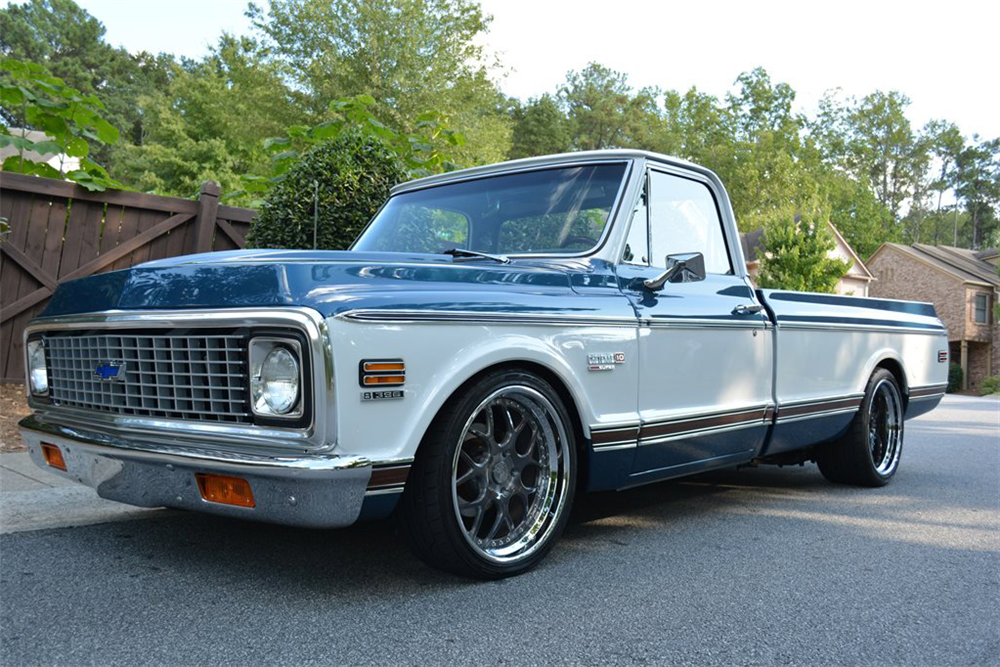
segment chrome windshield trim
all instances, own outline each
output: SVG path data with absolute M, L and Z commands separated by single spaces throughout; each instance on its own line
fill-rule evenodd
M 40 332 L 95 329 L 148 328 L 250 327 L 273 326 L 295 328 L 306 336 L 314 370 L 311 391 L 313 406 L 313 422 L 304 428 L 212 423 L 120 415 L 75 409 L 29 400 L 29 406 L 47 422 L 101 430 L 114 434 L 138 434 L 159 444 L 193 442 L 216 446 L 221 450 L 248 451 L 267 451 L 277 447 L 294 448 L 300 452 L 324 452 L 334 448 L 334 390 L 332 350 L 325 320 L 319 312 L 309 308 L 278 307 L 193 310 L 132 311 L 116 310 L 84 315 L 62 316 L 34 319 L 25 330 L 25 338 Z
M 548 314 L 522 313 L 490 313 L 470 311 L 413 310 L 391 309 L 356 309 L 340 313 L 336 317 L 343 320 L 361 322 L 422 323 L 495 324 L 573 326 L 598 327 L 639 327 L 638 319 L 625 317 Z

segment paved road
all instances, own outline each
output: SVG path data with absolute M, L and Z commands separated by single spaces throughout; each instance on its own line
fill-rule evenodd
M 814 468 L 763 468 L 713 474 L 616 494 L 592 495 L 576 514 L 566 536 L 539 570 L 500 583 L 471 583 L 431 571 L 412 559 L 388 522 L 333 532 L 293 530 L 184 514 L 77 528 L 28 532 L 0 536 L 0 664 L 33 664 L 476 664 L 694 664 L 1000 665 L 1000 401 L 949 396 L 941 409 L 909 423 L 902 468 L 889 488 L 866 490 L 828 485 Z

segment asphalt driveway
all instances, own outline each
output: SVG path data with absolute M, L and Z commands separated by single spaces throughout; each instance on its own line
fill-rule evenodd
M 1000 400 L 949 396 L 937 411 L 909 423 L 901 470 L 888 488 L 873 490 L 829 485 L 814 467 L 761 468 L 711 474 L 624 492 L 591 496 L 579 507 L 565 537 L 539 569 L 521 577 L 496 583 L 474 583 L 431 571 L 411 557 L 389 521 L 329 532 L 297 530 L 176 513 L 75 528 L 36 530 L 0 535 L 0 665 L 222 664 L 693 664 L 1000 665 Z

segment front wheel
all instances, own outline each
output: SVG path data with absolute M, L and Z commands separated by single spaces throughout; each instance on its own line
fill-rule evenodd
M 831 481 L 855 485 L 877 487 L 887 484 L 898 468 L 902 452 L 904 429 L 904 406 L 900 389 L 895 377 L 888 371 L 880 368 L 875 371 L 869 380 L 861 407 L 844 437 L 837 441 L 826 445 L 817 453 L 817 460 L 821 473 Z
M 515 575 L 530 569 L 544 557 L 564 527 L 573 498 L 576 469 L 574 432 L 561 398 L 545 380 L 529 372 L 508 370 L 489 374 L 450 401 L 433 424 L 418 454 L 403 497 L 400 518 L 410 543 L 417 555 L 431 566 L 467 576 L 492 579 Z

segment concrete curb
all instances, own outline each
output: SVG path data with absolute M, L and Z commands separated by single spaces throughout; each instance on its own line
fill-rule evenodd
M 102 499 L 91 488 L 78 485 L 28 491 L 13 491 L 0 494 L 0 534 L 5 534 L 29 531 L 90 525 L 109 522 L 168 516 L 173 513 L 162 509 L 152 509 L 138 508 Z
M 138 508 L 100 498 L 94 490 L 37 467 L 26 452 L 0 454 L 0 534 L 89 525 L 108 522 L 167 516 L 176 512 L 161 509 Z

